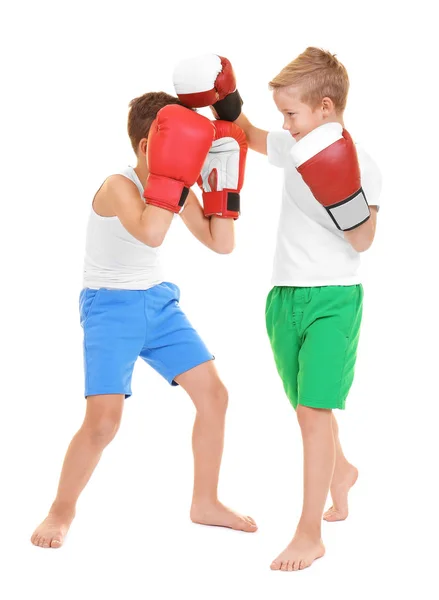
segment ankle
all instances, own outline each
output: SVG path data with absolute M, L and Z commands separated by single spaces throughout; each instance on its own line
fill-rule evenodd
M 51 515 L 59 517 L 69 517 L 74 518 L 76 511 L 76 505 L 73 503 L 59 500 L 55 500 L 52 505 L 49 512 Z
M 192 502 L 192 508 L 197 508 L 217 505 L 219 502 L 217 494 L 199 494 L 193 495 Z
M 357 470 L 355 466 L 350 463 L 345 459 L 341 461 L 338 461 L 334 470 L 334 474 L 344 474 L 356 471 Z
M 312 540 L 321 540 L 321 522 L 315 523 L 317 522 L 311 522 L 301 518 L 297 526 L 296 535 L 300 535 L 302 537 L 306 537 Z

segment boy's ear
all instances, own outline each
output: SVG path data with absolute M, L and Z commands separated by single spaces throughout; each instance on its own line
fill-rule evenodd
M 139 143 L 139 151 L 141 154 L 146 156 L 147 148 L 147 138 L 142 138 L 140 142 Z
M 334 108 L 334 104 L 331 98 L 327 97 L 324 97 L 322 100 L 322 106 L 321 104 L 322 109 L 325 113 L 329 113 L 333 111 L 335 107 Z

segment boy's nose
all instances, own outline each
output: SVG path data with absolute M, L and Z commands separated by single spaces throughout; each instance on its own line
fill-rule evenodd
M 285 121 L 283 125 L 283 129 L 287 130 L 291 129 L 290 128 L 289 124 Z

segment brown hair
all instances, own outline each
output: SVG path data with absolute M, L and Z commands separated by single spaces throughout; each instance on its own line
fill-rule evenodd
M 301 101 L 315 108 L 324 97 L 328 97 L 334 102 L 335 110 L 340 113 L 345 109 L 349 87 L 349 78 L 345 67 L 336 57 L 336 55 L 322 49 L 314 47 L 308 47 L 304 52 L 286 66 L 280 72 L 269 84 L 272 90 L 290 86 L 300 86 L 301 96 Z
M 179 99 L 164 92 L 149 92 L 130 101 L 129 106 L 128 123 L 127 125 L 128 133 L 134 152 L 137 154 L 139 142 L 144 138 L 148 137 L 150 128 L 159 110 L 164 107 L 171 104 L 176 104 L 183 105 Z

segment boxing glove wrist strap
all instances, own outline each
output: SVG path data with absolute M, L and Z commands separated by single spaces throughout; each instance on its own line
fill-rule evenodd
M 226 218 L 232 217 L 236 219 L 238 218 L 240 211 L 240 195 L 238 192 L 225 189 L 218 191 L 203 192 L 203 196 L 204 212 L 205 216 L 217 215 Z M 226 207 L 226 213 L 224 210 Z
M 181 181 L 150 173 L 147 180 L 147 184 L 143 195 L 147 203 L 151 204 L 179 213 L 185 202 L 189 192 L 189 188 L 184 186 L 184 183 Z
M 348 198 L 336 204 L 325 207 L 329 215 L 339 230 L 344 231 L 352 230 L 361 225 L 369 219 L 370 215 L 370 210 L 363 190 L 361 187 L 357 192 Z
M 225 97 L 225 98 L 214 103 L 212 106 L 219 120 L 234 121 L 240 116 L 241 112 L 241 108 L 243 104 L 243 101 L 237 89 L 236 90 Z

